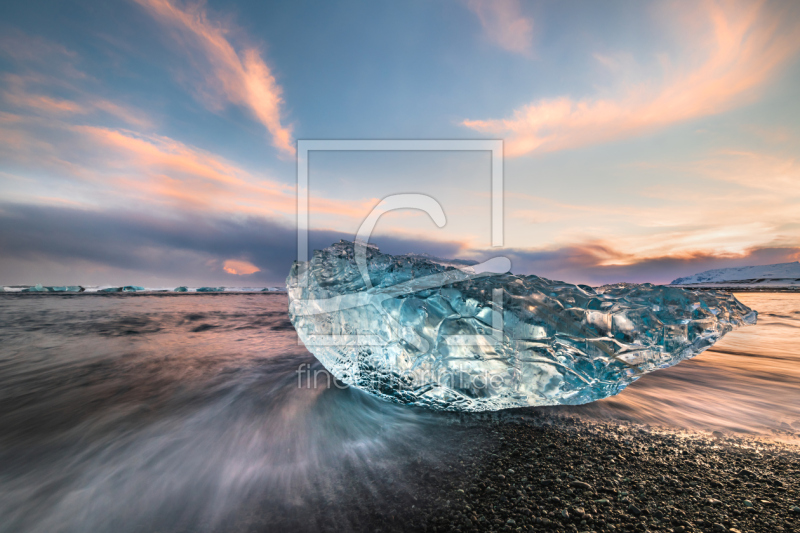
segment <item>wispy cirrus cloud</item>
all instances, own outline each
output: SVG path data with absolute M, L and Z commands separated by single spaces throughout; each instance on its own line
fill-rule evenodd
M 169 0 L 134 0 L 158 21 L 172 30 L 173 37 L 181 43 L 192 58 L 204 79 L 204 87 L 200 90 L 207 103 L 220 107 L 225 102 L 244 107 L 261 123 L 266 127 L 272 137 L 272 144 L 282 153 L 291 155 L 295 152 L 291 126 L 284 124 L 282 117 L 283 98 L 282 89 L 276 80 L 271 68 L 262 57 L 261 52 L 254 46 L 235 46 L 232 36 L 235 32 L 231 27 L 211 19 L 203 4 L 181 6 Z
M 533 19 L 523 15 L 520 0 L 467 0 L 467 7 L 476 14 L 481 23 L 486 38 L 494 44 L 506 50 L 525 55 L 531 55 L 533 44 Z
M 72 77 L 85 77 L 85 74 L 75 69 L 73 64 L 78 58 L 78 54 L 74 51 L 61 44 L 39 36 L 30 35 L 14 28 L 5 27 L 0 35 L 0 54 L 16 63 L 28 66 L 44 66 L 53 71 Z
M 641 186 L 635 191 L 618 191 L 610 202 L 575 201 L 564 194 L 560 200 L 517 192 L 507 195 L 507 242 L 516 247 L 525 247 L 534 233 L 541 250 L 569 248 L 575 243 L 592 243 L 613 242 L 613 246 L 603 246 L 618 252 L 604 255 L 596 252 L 597 266 L 616 267 L 669 257 L 741 257 L 754 248 L 800 248 L 800 191 L 795 184 L 800 183 L 800 166 L 793 152 L 784 147 L 780 150 L 763 151 L 732 147 L 724 149 L 716 149 L 679 162 L 673 158 L 646 161 L 621 167 L 637 174 Z
M 31 188 L 12 187 L 20 202 L 43 203 L 42 191 L 47 190 L 49 196 L 60 193 L 66 200 L 80 201 L 89 206 L 119 206 L 134 202 L 142 213 L 214 213 L 218 216 L 270 216 L 285 222 L 293 220 L 296 210 L 295 186 L 256 172 L 216 154 L 162 135 L 139 133 L 133 130 L 74 123 L 52 117 L 0 113 L 0 155 L 8 167 L 20 169 L 20 179 L 31 182 Z M 313 197 L 310 207 L 321 216 L 320 224 L 332 223 L 338 220 L 359 220 L 380 200 L 373 198 L 342 200 Z
M 578 99 L 567 96 L 537 100 L 518 109 L 508 119 L 464 120 L 463 125 L 474 130 L 506 137 L 506 156 L 517 156 L 538 151 L 555 151 L 619 139 L 680 122 L 725 111 L 740 103 L 752 100 L 781 67 L 800 50 L 800 34 L 796 30 L 797 20 L 793 13 L 768 8 L 764 3 L 739 3 L 709 1 L 701 3 L 690 15 L 683 4 L 676 6 L 673 14 L 676 30 L 686 29 L 689 20 L 702 20 L 707 23 L 681 57 L 671 61 L 662 57 L 663 73 L 662 79 L 633 83 L 629 81 L 622 82 L 613 95 Z
M 144 111 L 119 101 L 112 101 L 99 95 L 101 82 L 79 68 L 81 57 L 73 50 L 39 36 L 30 35 L 17 30 L 11 30 L 0 36 L 0 55 L 9 60 L 14 67 L 0 75 L 0 103 L 4 110 L 25 114 L 33 114 L 55 120 L 66 120 L 73 116 L 88 119 L 105 119 L 120 120 L 129 126 L 148 130 L 153 128 L 153 121 Z
M 27 74 L 5 74 L 2 78 L 5 88 L 0 95 L 7 107 L 56 119 L 64 119 L 70 116 L 84 116 L 104 114 L 124 122 L 129 125 L 148 130 L 153 127 L 152 121 L 140 110 L 96 96 L 62 79 L 57 79 L 52 76 L 35 73 Z M 71 92 L 73 98 L 65 98 L 48 94 L 54 87 Z
M 800 162 L 795 155 L 785 155 L 762 152 L 749 149 L 729 149 L 719 150 L 705 158 L 691 163 L 688 168 L 704 176 L 720 181 L 738 185 L 772 195 L 776 205 L 782 199 L 800 201 L 800 190 L 797 185 L 800 181 Z
M 297 198 L 294 185 L 288 185 L 267 176 L 259 175 L 216 154 L 188 145 L 167 137 L 155 135 L 141 135 L 131 131 L 85 126 L 74 126 L 70 130 L 83 134 L 103 155 L 102 166 L 105 173 L 114 176 L 116 189 L 132 194 L 137 191 L 144 202 L 151 205 L 160 202 L 182 209 L 213 210 L 220 213 L 286 217 L 295 215 Z M 375 198 L 344 200 L 320 198 L 310 198 L 310 207 L 315 213 L 348 219 L 361 219 L 379 200 Z

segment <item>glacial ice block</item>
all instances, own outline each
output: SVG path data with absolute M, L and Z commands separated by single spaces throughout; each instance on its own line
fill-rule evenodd
M 554 281 L 532 275 L 495 274 L 480 268 L 418 255 L 390 256 L 373 247 L 342 241 L 315 253 L 309 262 L 294 264 L 287 279 L 290 318 L 304 344 L 338 380 L 388 400 L 443 410 L 479 411 L 528 406 L 586 403 L 616 394 L 645 373 L 670 366 L 702 352 L 735 327 L 755 323 L 757 314 L 726 292 L 685 290 L 674 286 L 620 284 L 594 288 Z
M 45 292 L 48 290 L 45 288 L 40 284 L 36 284 L 36 285 L 25 288 L 22 289 L 21 292 Z
M 98 292 L 109 293 L 123 292 L 122 291 L 122 287 L 108 287 L 106 288 L 98 289 Z
M 204 293 L 211 292 L 224 292 L 224 287 L 201 287 L 197 289 L 196 288 L 196 292 Z
M 122 292 L 131 292 L 144 291 L 145 289 L 144 287 L 138 286 L 124 286 L 121 288 Z

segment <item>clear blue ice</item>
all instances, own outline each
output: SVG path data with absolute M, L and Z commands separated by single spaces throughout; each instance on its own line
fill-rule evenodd
M 498 274 L 429 257 L 414 255 L 394 256 L 382 253 L 375 247 L 341 241 L 324 250 L 316 251 L 309 263 L 295 263 L 287 279 L 291 320 L 304 344 L 338 380 L 385 399 L 443 410 L 479 411 L 528 406 L 587 403 L 616 394 L 645 373 L 670 366 L 701 353 L 735 327 L 755 323 L 757 314 L 726 292 L 689 290 L 671 286 L 620 284 L 596 288 L 550 280 L 533 275 Z M 355 250 L 366 251 L 366 277 L 359 268 Z

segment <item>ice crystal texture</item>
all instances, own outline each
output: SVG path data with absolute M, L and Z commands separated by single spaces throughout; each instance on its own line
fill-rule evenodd
M 538 277 L 481 272 L 479 268 L 417 255 L 391 256 L 373 247 L 342 241 L 315 253 L 309 262 L 294 264 L 287 280 L 291 320 L 304 344 L 338 380 L 385 399 L 443 410 L 476 411 L 556 404 L 582 404 L 617 394 L 644 373 L 670 366 L 702 352 L 735 327 L 756 322 L 756 313 L 725 292 L 687 290 L 673 286 L 622 284 L 593 288 Z M 359 269 L 358 250 L 366 254 L 366 268 Z

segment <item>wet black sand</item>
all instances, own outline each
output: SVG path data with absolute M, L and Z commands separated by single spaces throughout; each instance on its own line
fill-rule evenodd
M 244 531 L 486 532 L 499 531 L 594 532 L 800 532 L 800 449 L 795 446 L 747 438 L 672 431 L 619 422 L 606 423 L 530 410 L 499 414 L 454 416 L 450 422 L 455 426 L 449 438 L 454 454 L 446 461 L 434 464 L 409 458 L 402 479 L 391 477 L 339 486 L 331 499 L 322 498 L 314 504 L 321 521 L 274 509 L 268 515 L 257 505 L 229 530 Z
M 491 451 L 442 488 L 415 523 L 406 523 L 409 529 L 439 531 L 696 531 L 767 532 L 800 531 L 800 450 L 794 446 L 743 438 L 652 430 L 642 426 L 588 421 L 575 417 L 561 417 L 544 414 L 499 416 L 483 430 L 486 440 L 494 443 Z M 384 531 L 404 529 L 391 526 L 377 529 Z

